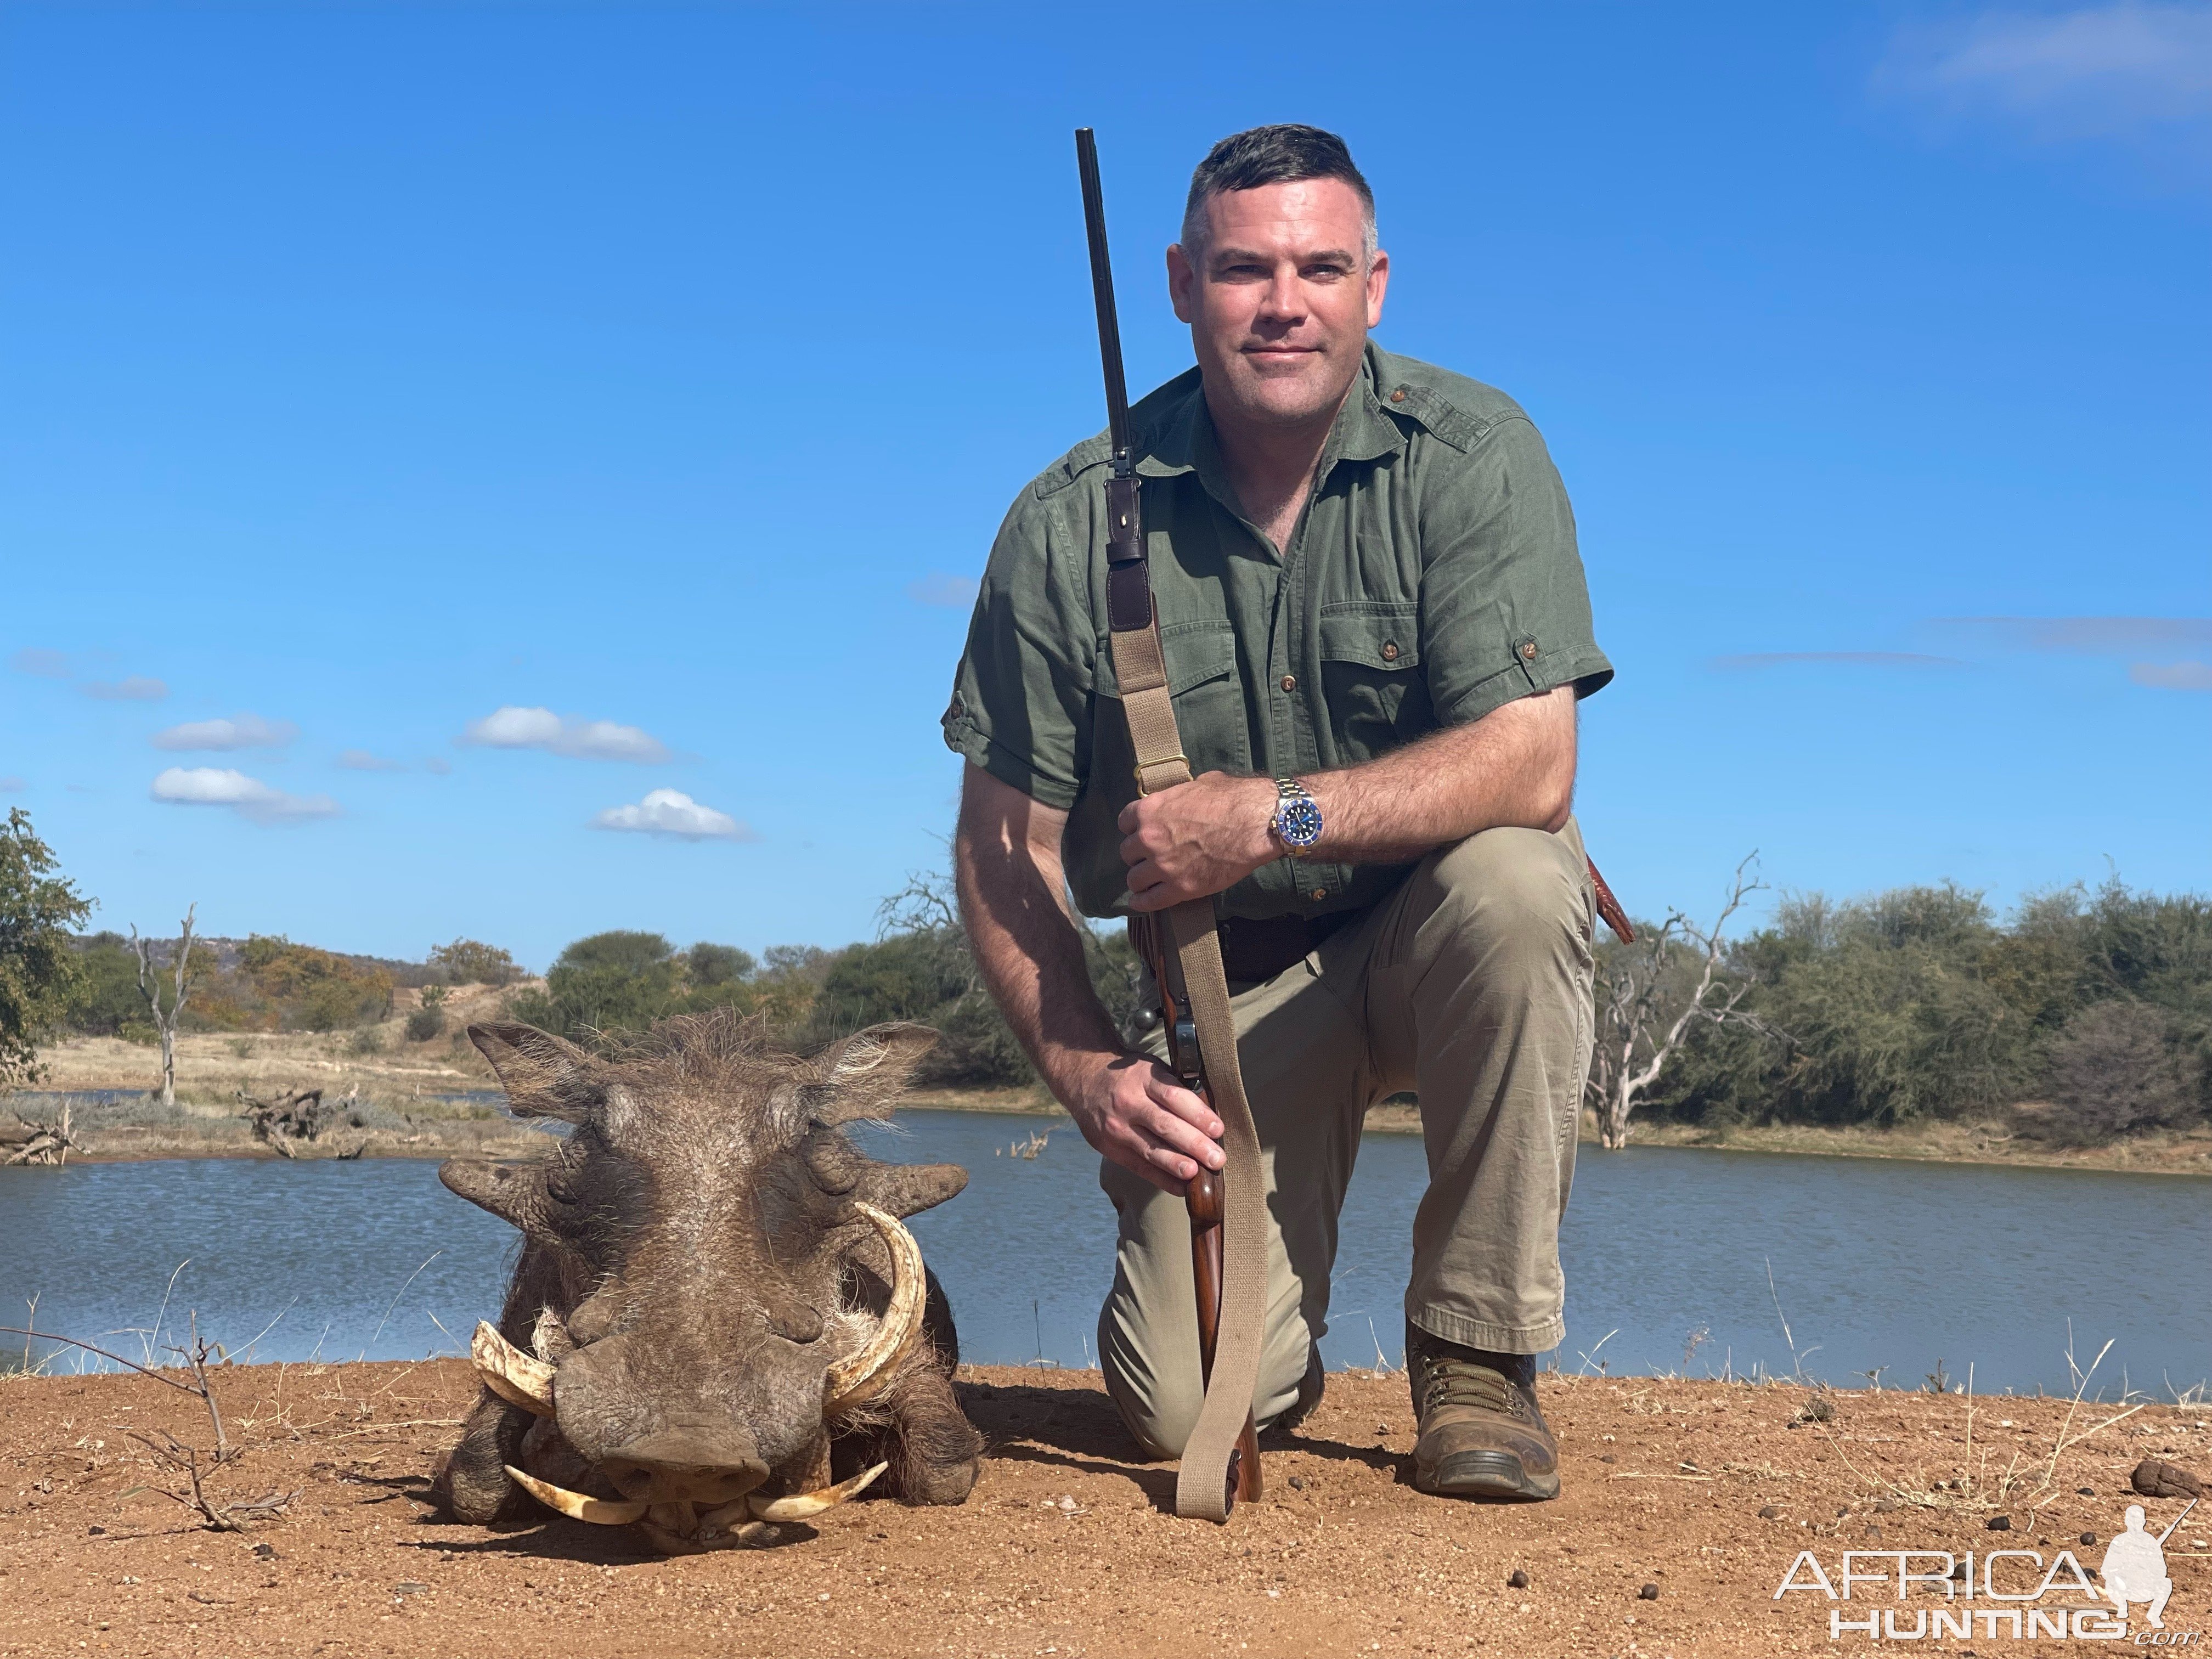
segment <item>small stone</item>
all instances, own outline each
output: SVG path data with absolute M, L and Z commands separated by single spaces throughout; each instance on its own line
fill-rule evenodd
M 272 1559 L 276 1558 L 276 1553 L 271 1545 L 265 1542 L 258 1542 L 252 1547 L 252 1553 L 258 1558 L 264 1559 Z
M 2094 1546 L 2098 1540 L 2098 1535 L 2092 1532 L 2084 1532 L 2079 1535 L 2079 1543 L 2083 1546 Z
M 2087 1486 L 2077 1488 L 2078 1495 L 2087 1496 L 2095 1496 L 2094 1489 Z
M 1778 1517 L 1781 1512 L 1779 1506 L 1771 1504 L 1761 1506 L 1757 1513 L 1759 1519 L 1773 1519 Z
M 104 1527 L 94 1524 L 88 1528 L 88 1535 L 104 1535 L 106 1530 Z
M 1288 1486 L 1294 1490 L 1304 1490 L 1307 1483 L 1302 1475 L 1293 1474 L 1288 1478 Z
M 403 1581 L 394 1586 L 394 1594 L 402 1596 L 405 1596 L 421 1594 L 426 1592 L 428 1587 L 423 1583 L 413 1581 Z
M 1850 1507 L 1846 1505 L 1838 1508 L 1835 1511 L 1835 1515 L 1838 1519 L 1847 1517 L 1850 1513 Z
M 2008 1531 L 2012 1529 L 2013 1522 L 2009 1515 L 1996 1515 L 1990 1517 L 1985 1523 L 1986 1529 L 1995 1531 Z
M 1892 1513 L 1899 1507 L 1894 1500 L 1885 1498 L 1876 1500 L 1874 1505 L 1875 1511 L 1878 1513 Z
M 1647 1601 L 1656 1601 L 1660 1595 L 1659 1588 L 1656 1583 L 1647 1583 L 1639 1589 L 1638 1595 L 1639 1600 Z
M 1615 1463 L 1617 1460 L 1615 1455 L 1612 1454 L 1602 1454 L 1598 1460 L 1602 1463 L 1610 1465 Z
M 1529 1576 L 1525 1571 L 1516 1569 L 1509 1577 L 1507 1583 L 1509 1588 L 1518 1589 L 1529 1588 L 1532 1582 Z

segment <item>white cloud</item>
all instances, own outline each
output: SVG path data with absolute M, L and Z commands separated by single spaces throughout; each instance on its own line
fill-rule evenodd
M 120 701 L 157 701 L 167 697 L 169 689 L 164 681 L 150 677 L 130 676 L 115 682 L 88 682 L 82 687 L 85 695 L 100 700 Z
M 2193 661 L 2182 661 L 2171 664 L 2141 662 L 2131 665 L 2129 676 L 2136 684 L 2164 689 L 2212 692 L 2212 665 Z
M 2109 137 L 2174 122 L 2200 121 L 2212 112 L 2212 7 L 2199 0 L 2113 0 L 2109 3 L 2057 10 L 1991 9 L 1964 21 L 1907 26 L 1899 32 L 1875 82 L 1960 110 L 1990 110 L 2024 120 L 2047 137 Z
M 470 725 L 462 740 L 473 745 L 499 748 L 531 748 L 571 757 L 653 763 L 671 759 L 671 752 L 661 742 L 639 728 L 606 720 L 589 720 L 558 716 L 547 708 L 507 706 Z
M 337 816 L 340 809 L 327 795 L 303 797 L 289 794 L 237 770 L 225 768 L 172 768 L 161 772 L 152 782 L 151 798 L 167 804 L 229 807 L 253 822 L 265 824 L 302 821 Z
M 288 721 L 269 721 L 248 712 L 230 719 L 217 719 L 180 724 L 159 732 L 151 739 L 154 747 L 167 750 L 232 750 L 251 748 L 278 748 L 289 744 L 298 734 L 298 726 Z
M 927 576 L 909 583 L 906 591 L 910 599 L 925 605 L 948 608 L 964 608 L 973 605 L 979 589 L 978 579 L 933 571 Z
M 47 678 L 67 678 L 70 672 L 67 658 L 64 653 L 49 649 L 26 647 L 15 653 L 9 659 L 10 666 L 18 672 Z
M 665 788 L 647 792 L 641 803 L 611 808 L 598 814 L 591 823 L 594 829 L 662 835 L 689 840 L 715 839 L 748 842 L 758 838 L 748 826 L 726 814 L 696 802 L 683 793 Z
M 342 751 L 337 758 L 337 764 L 346 769 L 375 772 L 389 772 L 404 769 L 403 763 L 379 756 L 371 751 L 360 749 L 348 749 Z

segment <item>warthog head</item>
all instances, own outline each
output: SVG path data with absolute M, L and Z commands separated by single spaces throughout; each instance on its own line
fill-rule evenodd
M 436 1475 L 436 1490 L 457 1519 L 482 1522 L 525 1512 L 530 1498 L 580 1520 L 640 1526 L 661 1549 L 686 1550 L 748 1542 L 852 1496 L 888 1472 L 887 1490 L 909 1502 L 960 1502 L 975 1480 L 981 1443 L 960 1412 L 949 1378 L 957 1352 L 948 1307 L 901 1218 L 957 1194 L 968 1177 L 957 1165 L 884 1165 L 859 1152 L 843 1126 L 883 1115 L 935 1035 L 912 1024 L 872 1027 L 811 1060 L 768 1051 L 746 1024 L 720 1013 L 672 1018 L 613 1057 L 599 1058 L 533 1027 L 507 1023 L 468 1028 L 520 1114 L 572 1126 L 548 1157 L 520 1165 L 454 1158 L 439 1171 L 447 1188 L 518 1227 L 526 1241 L 499 1326 L 481 1325 L 471 1352 L 487 1390 Z

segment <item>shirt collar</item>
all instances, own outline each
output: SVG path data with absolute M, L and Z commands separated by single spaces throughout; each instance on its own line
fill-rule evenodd
M 1188 385 L 1174 398 L 1143 442 L 1135 470 L 1144 477 L 1165 477 L 1200 470 L 1204 463 L 1218 470 L 1218 458 L 1199 371 L 1187 371 Z M 1406 434 L 1386 411 L 1378 396 L 1378 349 L 1370 340 L 1364 348 L 1359 373 L 1337 416 L 1323 452 L 1322 477 L 1339 461 L 1369 462 L 1404 451 Z

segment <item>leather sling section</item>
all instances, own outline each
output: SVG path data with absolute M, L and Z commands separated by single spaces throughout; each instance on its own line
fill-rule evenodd
M 1236 1034 L 1211 896 L 1174 906 L 1162 915 L 1176 949 L 1213 1109 L 1224 1123 L 1223 1293 L 1213 1365 L 1200 1416 L 1181 1460 L 1175 1501 L 1177 1516 L 1225 1522 L 1231 1503 L 1230 1460 L 1254 1402 L 1261 1355 L 1267 1275 L 1267 1218 L 1261 1151 L 1238 1062 Z M 1180 744 L 1156 619 L 1148 615 L 1144 627 L 1109 632 L 1109 647 L 1134 752 L 1139 793 L 1146 794 L 1189 781 L 1194 774 Z

